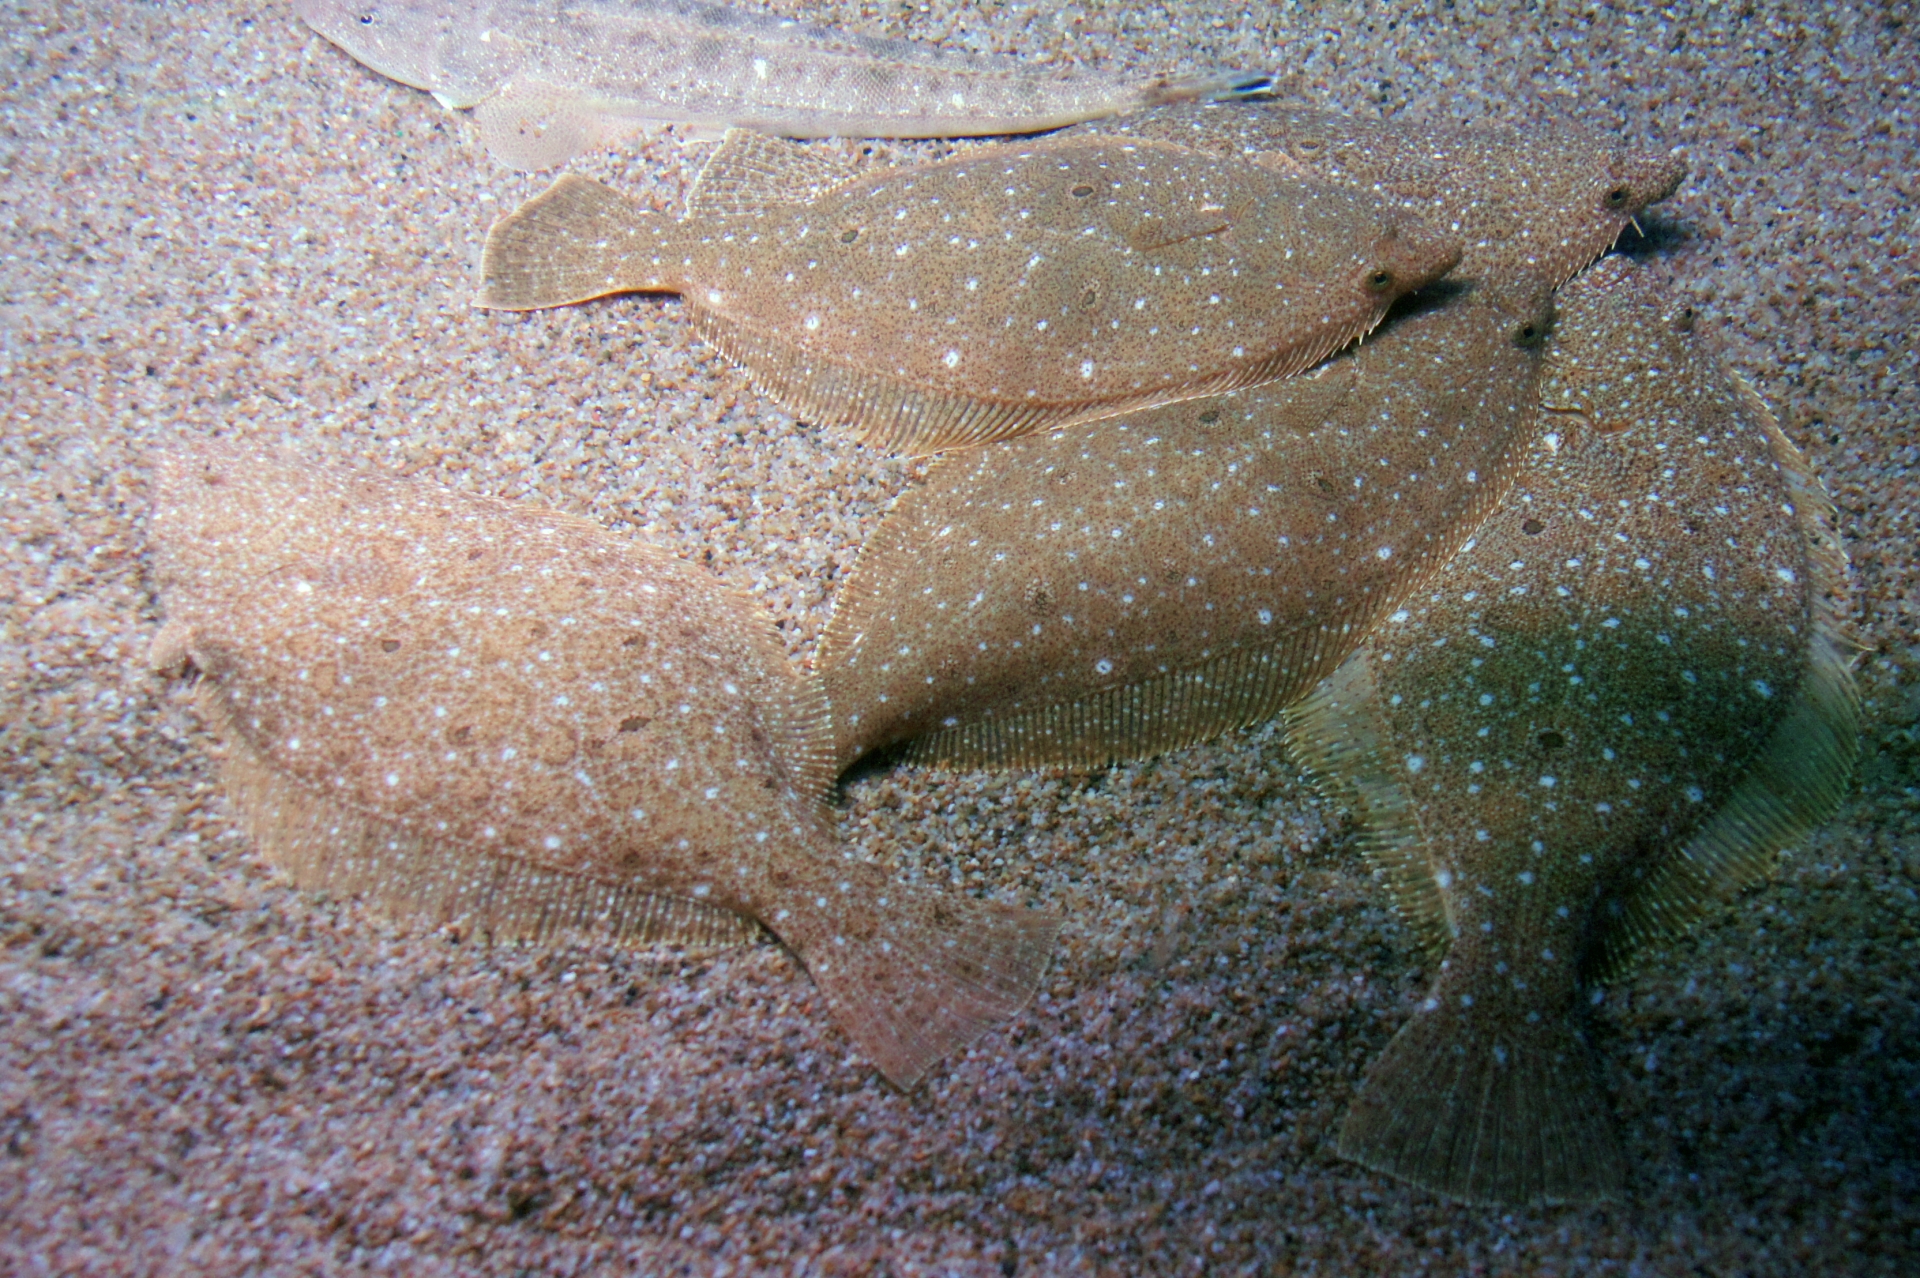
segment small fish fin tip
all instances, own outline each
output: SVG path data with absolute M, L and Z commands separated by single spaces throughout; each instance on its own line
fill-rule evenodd
M 1626 1172 L 1614 1122 L 1583 1043 L 1565 1020 L 1488 1024 L 1436 999 L 1409 1021 L 1373 1064 L 1343 1123 L 1335 1146 L 1340 1156 L 1442 1195 L 1470 1203 L 1511 1205 L 1586 1202 L 1620 1198 Z
M 488 233 L 482 255 L 482 286 L 474 304 L 482 308 L 520 311 L 559 306 L 622 291 L 637 291 L 674 283 L 635 270 L 646 235 L 664 243 L 675 223 L 643 215 L 630 201 L 603 184 L 571 173 L 563 175 L 549 188 L 495 223 Z
M 795 947 L 843 1029 L 875 1067 L 902 1091 L 911 1090 L 934 1064 L 1018 1013 L 1030 1001 L 1048 962 L 1060 921 L 1055 915 L 940 891 L 917 889 L 882 876 L 871 867 L 828 867 L 843 882 L 828 889 L 843 901 L 852 899 L 863 918 L 810 919 L 815 936 L 795 936 Z M 844 875 L 855 883 L 853 898 L 846 895 Z
M 1156 106 L 1192 102 L 1228 103 L 1271 99 L 1276 93 L 1276 78 L 1271 74 L 1234 71 L 1207 75 L 1166 79 L 1155 83 L 1146 91 L 1144 106 Z
M 1380 875 L 1396 910 L 1409 925 L 1422 952 L 1434 958 L 1443 953 L 1450 939 L 1450 925 L 1417 807 L 1388 748 L 1388 730 L 1379 713 L 1377 685 L 1366 653 L 1355 653 L 1306 697 L 1283 712 L 1289 750 L 1325 796 L 1350 808 L 1360 826 L 1359 846 L 1370 867 Z
M 455 923 L 495 941 L 524 941 L 544 944 L 609 943 L 634 949 L 667 944 L 710 951 L 763 942 L 767 935 L 756 921 L 713 905 L 547 868 L 522 859 L 492 855 L 431 840 L 327 800 L 272 767 L 240 734 L 216 691 L 204 683 L 199 703 L 227 746 L 226 784 L 235 812 L 254 847 L 304 891 L 363 896 L 380 911 L 440 925 Z
M 857 175 L 859 169 L 821 146 L 804 144 L 742 128 L 730 128 L 722 135 L 721 142 L 690 189 L 687 199 L 687 217 L 750 214 L 781 206 L 803 206 L 814 202 L 822 193 Z
M 566 89 L 537 80 L 510 81 L 474 107 L 474 120 L 484 146 L 497 161 L 516 171 L 535 172 L 559 166 L 601 142 L 602 130 L 600 116 Z

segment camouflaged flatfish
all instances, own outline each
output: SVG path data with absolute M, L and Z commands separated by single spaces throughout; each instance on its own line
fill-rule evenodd
M 859 558 L 815 658 L 834 712 L 834 765 L 905 740 L 914 759 L 966 766 L 1096 765 L 1178 747 L 1271 716 L 1308 691 L 1360 643 L 1368 628 L 1449 558 L 1502 493 L 1532 434 L 1544 317 L 1520 319 L 1464 296 L 1441 300 L 1394 319 L 1360 346 L 1297 378 L 1002 443 L 941 461 L 923 484 L 904 493 Z
M 1430 992 L 1369 1071 L 1338 1138 L 1344 1156 L 1456 1198 L 1489 1202 L 1573 1201 L 1618 1196 L 1625 1176 L 1621 1150 L 1578 1023 L 1583 986 L 1621 973 L 1644 942 L 1673 935 L 1768 870 L 1777 854 L 1836 804 L 1858 747 L 1850 651 L 1832 610 L 1846 572 L 1821 487 L 1757 399 L 1690 336 L 1690 313 L 1617 258 L 1567 286 L 1543 381 L 1546 426 L 1506 501 L 1448 567 L 1292 716 L 1292 739 L 1314 771 L 1360 815 L 1368 854 L 1437 967 Z
M 934 1061 L 1019 1009 L 1030 996 L 1046 961 L 1056 922 L 1031 911 L 903 884 L 841 852 L 822 804 L 826 715 L 817 691 L 794 676 L 767 620 L 698 568 L 570 517 L 441 488 L 301 463 L 228 443 L 202 443 L 162 458 L 153 526 L 157 579 L 168 620 L 152 651 L 156 670 L 197 674 L 200 705 L 226 742 L 228 783 L 237 812 L 261 851 L 304 888 L 366 895 L 379 906 L 498 938 L 623 944 L 740 942 L 767 927 L 801 959 L 857 1048 L 897 1085 L 911 1086 Z
M 1672 194 L 1685 176 L 1685 163 L 1671 155 L 1635 150 L 1578 123 L 1468 128 L 1397 120 L 1383 121 L 1277 104 L 1176 105 L 1124 119 L 1089 123 L 1067 133 L 1162 140 L 1214 154 L 1242 156 L 1278 169 L 1371 191 L 1461 239 L 1464 254 L 1452 277 L 1501 292 L 1515 309 L 1528 310 L 1609 248 L 1640 211 Z
M 553 306 L 626 290 L 681 292 L 697 330 L 799 416 L 852 427 L 877 444 L 916 452 L 977 443 L 1281 378 L 1313 364 L 1375 326 L 1392 299 L 1435 280 L 1455 262 L 1457 245 L 1364 193 L 1298 181 L 1243 161 L 1207 156 L 1163 143 L 1092 138 L 982 148 L 936 164 L 849 175 L 803 145 L 732 133 L 692 192 L 684 220 L 649 215 L 602 185 L 571 175 L 494 226 L 487 240 L 479 305 L 513 310 Z
M 621 134 L 670 122 L 717 130 L 740 125 L 784 136 L 933 137 L 1035 132 L 1112 113 L 1192 99 L 1238 98 L 1270 91 L 1271 77 L 1237 72 L 1140 80 L 834 31 L 765 13 L 685 0 L 527 0 L 513 3 L 454 3 L 447 0 L 298 0 L 298 13 L 316 31 L 380 74 L 431 92 L 448 109 L 472 107 L 482 141 L 499 161 L 522 171 L 549 168 Z

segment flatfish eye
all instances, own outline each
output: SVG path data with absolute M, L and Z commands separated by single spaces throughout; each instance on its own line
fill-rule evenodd
M 1083 309 L 1091 309 L 1097 304 L 1099 295 L 1097 290 L 1093 288 L 1088 288 L 1083 293 L 1080 300 Z
M 1297 139 L 1293 145 L 1294 153 L 1304 157 L 1316 157 L 1324 152 L 1325 144 L 1323 140 L 1312 137 Z
M 1565 737 L 1560 732 L 1550 729 L 1540 733 L 1537 738 L 1537 742 L 1542 750 L 1550 752 L 1562 748 L 1566 743 Z
M 1521 528 L 1522 533 L 1528 536 L 1537 536 L 1545 530 L 1546 525 L 1538 519 L 1530 517 L 1523 521 Z
M 1376 268 L 1367 275 L 1367 287 L 1372 291 L 1378 293 L 1385 293 L 1393 287 L 1395 278 L 1392 272 L 1384 268 Z
M 842 231 L 839 237 L 841 243 L 851 245 L 858 241 L 862 234 L 862 229 L 857 227 L 851 227 Z
M 1076 199 L 1087 199 L 1094 193 L 1094 187 L 1086 183 L 1079 183 L 1072 187 L 1070 191 L 1071 196 Z
M 1513 331 L 1513 336 L 1516 346 L 1531 347 L 1542 341 L 1545 335 L 1546 326 L 1538 320 L 1527 320 L 1517 325 Z
M 1624 184 L 1615 187 L 1608 191 L 1604 198 L 1605 206 L 1609 209 L 1617 209 L 1625 207 L 1630 201 L 1632 192 L 1630 188 Z

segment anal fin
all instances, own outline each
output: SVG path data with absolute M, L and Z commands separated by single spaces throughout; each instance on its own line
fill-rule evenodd
M 554 945 L 597 943 L 632 948 L 666 945 L 715 950 L 767 940 L 758 922 L 714 905 L 540 866 L 532 861 L 429 839 L 327 800 L 272 768 L 230 725 L 220 724 L 228 749 L 225 778 L 233 805 L 254 846 L 303 890 L 363 896 L 380 911 L 440 925 L 456 924 L 494 941 L 523 941 Z M 200 702 L 217 724 L 221 718 L 216 698 L 203 695 Z

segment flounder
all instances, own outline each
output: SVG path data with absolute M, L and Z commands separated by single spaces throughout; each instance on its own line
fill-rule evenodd
M 1089 138 L 981 148 L 943 162 L 853 175 L 800 145 L 734 132 L 697 183 L 682 221 L 646 214 L 605 186 L 571 175 L 497 224 L 487 238 L 479 305 L 512 310 L 554 306 L 621 291 L 679 291 L 698 331 L 797 415 L 854 428 L 867 440 L 912 452 L 973 444 L 1281 378 L 1311 365 L 1374 327 L 1394 298 L 1437 280 L 1457 260 L 1457 244 L 1364 193 L 1289 178 L 1240 160 L 1212 157 L 1161 142 Z
M 839 850 L 824 805 L 826 716 L 817 688 L 795 677 L 765 618 L 693 566 L 570 517 L 421 483 L 378 478 L 272 456 L 232 443 L 202 443 L 162 458 L 152 532 L 166 623 L 151 653 L 156 670 L 198 674 L 198 702 L 227 745 L 227 776 L 236 810 L 258 847 L 302 888 L 365 894 L 381 906 L 498 938 L 621 944 L 741 942 L 768 928 L 802 960 L 856 1047 L 898 1086 L 910 1087 L 934 1061 L 1018 1010 L 1033 993 L 1057 923 L 1041 913 L 901 883 Z
M 1461 239 L 1464 254 L 1453 278 L 1475 280 L 1524 312 L 1607 250 L 1640 211 L 1674 193 L 1685 176 L 1685 164 L 1675 156 L 1632 150 L 1604 134 L 1570 121 L 1529 127 L 1454 127 L 1396 120 L 1383 121 L 1277 104 L 1171 106 L 1124 119 L 1087 123 L 1062 136 L 1093 135 L 1166 141 L 1209 153 L 1245 157 L 1282 171 L 1367 189 Z
M 445 0 L 299 0 L 297 12 L 314 30 L 380 74 L 430 92 L 448 109 L 473 107 L 482 141 L 499 161 L 522 171 L 553 167 L 621 133 L 675 121 L 715 130 L 736 125 L 787 136 L 927 137 L 1036 132 L 1116 112 L 1193 99 L 1242 98 L 1270 91 L 1271 77 L 1238 72 L 1140 80 L 834 31 L 765 13 L 688 0 L 562 0 L 474 3 Z
M 1396 318 L 1361 346 L 1298 378 L 1001 443 L 941 461 L 922 484 L 903 494 L 857 562 L 815 659 L 834 711 L 834 763 L 841 768 L 866 752 L 911 739 L 910 758 L 964 766 L 1091 765 L 1176 748 L 1270 716 L 1308 691 L 1358 645 L 1369 627 L 1449 558 L 1500 495 L 1534 428 L 1534 387 L 1545 324 L 1456 296 Z
M 1337 1140 L 1342 1155 L 1452 1197 L 1489 1202 L 1573 1201 L 1617 1196 L 1624 1180 L 1623 1157 L 1577 1021 L 1584 988 L 1621 973 L 1645 942 L 1671 936 L 1768 871 L 1777 853 L 1835 806 L 1858 747 L 1849 647 L 1833 610 L 1846 570 L 1819 484 L 1755 396 L 1690 336 L 1690 313 L 1617 258 L 1567 286 L 1541 389 L 1550 417 L 1508 499 L 1443 572 L 1291 716 L 1292 739 L 1311 768 L 1359 814 L 1369 855 L 1437 969 L 1428 994 L 1370 1070 Z

